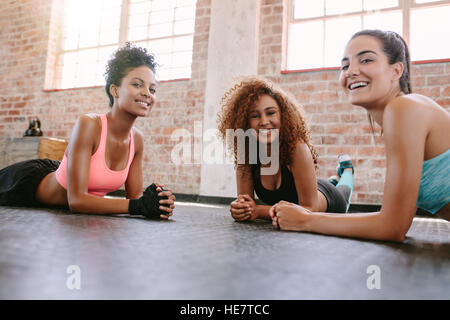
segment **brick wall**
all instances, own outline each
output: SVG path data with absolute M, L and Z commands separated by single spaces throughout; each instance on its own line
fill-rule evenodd
M 55 91 L 46 90 L 53 75 L 51 66 L 57 62 L 55 58 L 58 34 L 60 28 L 52 17 L 58 15 L 61 1 L 57 0 L 52 7 L 52 0 L 3 0 L 0 9 L 0 90 L 0 137 L 20 137 L 27 128 L 29 120 L 37 115 L 40 119 L 44 136 L 68 138 L 78 117 L 85 113 L 105 113 L 109 110 L 107 98 L 103 87 Z M 200 177 L 200 165 L 190 165 L 176 166 L 170 163 L 170 151 L 175 143 L 170 140 L 170 133 L 177 128 L 185 128 L 193 132 L 193 122 L 203 120 L 203 108 L 209 28 L 210 0 L 198 0 L 197 5 L 192 78 L 188 80 L 163 83 L 157 93 L 158 101 L 149 118 L 137 120 L 136 126 L 143 131 L 145 138 L 145 154 L 143 167 L 145 185 L 155 180 L 165 183 L 178 192 L 194 194 L 199 193 Z
M 0 9 L 0 108 L 0 137 L 20 137 L 27 128 L 29 119 L 39 115 L 45 136 L 68 138 L 79 115 L 90 112 L 103 113 L 108 111 L 107 99 L 103 87 L 57 91 L 44 91 L 52 74 L 52 68 L 46 68 L 55 64 L 55 56 L 59 27 L 51 17 L 58 14 L 57 6 L 52 6 L 52 0 L 3 0 Z M 287 12 L 287 0 L 261 0 L 261 8 L 258 73 L 271 79 L 293 94 L 303 106 L 309 121 L 315 145 L 320 155 L 320 178 L 334 174 L 337 155 L 344 152 L 352 155 L 357 168 L 353 201 L 359 203 L 381 203 L 385 171 L 384 150 L 380 136 L 372 136 L 365 111 L 348 104 L 337 83 L 339 71 L 322 71 L 286 74 L 280 74 L 283 57 L 284 19 Z M 198 0 L 193 54 L 192 79 L 162 83 L 157 93 L 159 101 L 148 119 L 138 119 L 137 125 L 145 134 L 144 181 L 145 185 L 155 180 L 165 183 L 178 193 L 199 194 L 201 166 L 197 164 L 176 166 L 170 162 L 170 152 L 177 142 L 171 141 L 170 136 L 175 129 L 184 128 L 194 133 L 194 121 L 202 121 L 203 117 L 211 0 Z M 450 110 L 450 63 L 413 65 L 413 87 L 415 91 L 429 96 Z

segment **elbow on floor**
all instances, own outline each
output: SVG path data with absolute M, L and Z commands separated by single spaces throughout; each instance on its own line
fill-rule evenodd
M 385 231 L 382 237 L 382 240 L 393 242 L 397 242 L 400 243 L 404 241 L 406 237 L 406 233 L 408 232 L 401 230 L 390 230 L 386 232 Z
M 401 243 L 405 240 L 406 236 L 406 234 L 404 233 L 397 233 L 393 235 L 389 238 L 389 241 Z
M 83 202 L 80 199 L 68 197 L 68 202 L 69 210 L 72 212 L 77 212 L 82 213 L 86 212 L 86 207 Z
M 412 222 L 405 219 L 400 221 L 392 218 L 393 214 L 389 214 L 382 210 L 379 214 L 376 225 L 377 232 L 380 236 L 380 240 L 400 243 L 404 241 L 407 233 L 410 227 Z
M 80 210 L 80 206 L 79 205 L 72 202 L 69 202 L 69 210 L 72 212 L 83 212 Z

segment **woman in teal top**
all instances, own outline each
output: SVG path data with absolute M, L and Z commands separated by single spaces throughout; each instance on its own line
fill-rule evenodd
M 450 213 L 450 115 L 445 109 L 429 98 L 419 94 L 412 94 L 410 83 L 410 61 L 408 49 L 404 40 L 396 33 L 377 30 L 364 30 L 355 34 L 347 44 L 342 62 L 340 81 L 352 104 L 365 108 L 372 119 L 382 127 L 386 154 L 386 177 L 382 207 L 380 212 L 366 213 L 358 213 L 347 215 L 311 212 L 303 207 L 283 201 L 276 204 L 269 210 L 274 224 L 283 230 L 305 231 L 332 235 L 391 241 L 403 241 L 418 207 L 420 207 L 449 221 Z

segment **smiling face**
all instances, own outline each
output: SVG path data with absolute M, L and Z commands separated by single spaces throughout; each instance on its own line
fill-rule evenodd
M 342 62 L 340 78 L 340 83 L 344 90 L 348 94 L 351 104 L 365 107 L 386 99 L 397 94 L 399 90 L 399 79 L 403 71 L 403 65 L 400 63 L 389 64 L 388 57 L 384 52 L 380 41 L 373 37 L 364 35 L 354 38 L 347 44 Z
M 249 127 L 255 130 L 257 134 L 258 141 L 264 143 L 268 144 L 274 141 L 279 135 L 273 129 L 281 129 L 281 116 L 280 109 L 275 99 L 268 95 L 264 94 L 256 101 L 249 114 Z
M 156 82 L 154 74 L 148 66 L 141 66 L 131 69 L 128 73 L 122 80 L 120 86 L 111 85 L 110 91 L 114 98 L 114 105 L 136 116 L 147 116 L 154 105 L 156 101 Z

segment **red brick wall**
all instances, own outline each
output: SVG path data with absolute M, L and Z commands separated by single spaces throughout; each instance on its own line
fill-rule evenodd
M 0 102 L 0 137 L 19 137 L 28 126 L 29 119 L 39 115 L 45 136 L 68 138 L 75 122 L 79 115 L 90 112 L 104 113 L 108 111 L 108 103 L 103 87 L 57 91 L 44 91 L 46 81 L 52 77 L 52 68 L 45 67 L 54 65 L 59 27 L 50 16 L 58 13 L 51 0 L 6 0 L 0 8 Z M 334 173 L 337 155 L 344 152 L 352 155 L 356 166 L 356 177 L 353 201 L 359 203 L 381 203 L 385 171 L 384 150 L 380 136 L 372 136 L 365 111 L 348 104 L 337 83 L 338 71 L 322 71 L 286 74 L 280 74 L 282 64 L 284 19 L 287 12 L 287 0 L 261 0 L 261 10 L 258 73 L 268 77 L 295 95 L 304 108 L 310 124 L 314 143 L 320 155 L 320 177 L 326 177 Z M 177 142 L 171 141 L 170 135 L 176 128 L 184 128 L 194 133 L 194 121 L 202 121 L 206 82 L 210 10 L 210 0 L 198 0 L 191 79 L 162 83 L 157 94 L 159 101 L 149 118 L 137 120 L 137 125 L 145 134 L 144 184 L 156 180 L 168 185 L 177 193 L 198 194 L 200 187 L 200 164 L 176 166 L 170 162 L 170 153 Z M 450 63 L 413 65 L 413 89 L 431 97 L 450 110 Z
M 2 2 L 0 9 L 0 91 L 0 137 L 20 137 L 27 128 L 29 120 L 35 116 L 39 116 L 44 134 L 50 137 L 69 138 L 77 118 L 84 113 L 104 113 L 109 111 L 107 98 L 103 87 L 99 87 L 58 91 L 43 91 L 49 84 L 52 74 L 52 68 L 46 68 L 47 63 L 50 67 L 56 63 L 55 58 L 59 27 L 52 16 L 52 0 L 10 0 Z M 197 5 L 192 78 L 188 80 L 163 83 L 157 93 L 158 101 L 149 118 L 138 120 L 136 125 L 143 131 L 145 138 L 144 181 L 147 184 L 155 180 L 167 184 L 176 192 L 195 194 L 199 193 L 200 179 L 200 165 L 191 165 L 175 166 L 170 161 L 170 151 L 175 143 L 170 140 L 170 133 L 177 128 L 185 128 L 193 132 L 193 122 L 203 120 L 203 108 L 209 28 L 210 0 L 198 0 Z M 62 1 L 56 0 L 53 9 L 53 15 L 59 15 L 57 5 Z

